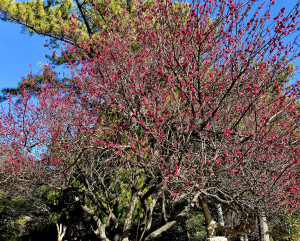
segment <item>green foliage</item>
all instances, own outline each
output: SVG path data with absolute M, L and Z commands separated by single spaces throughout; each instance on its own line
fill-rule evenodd
M 43 219 L 44 215 L 38 209 L 34 204 L 34 200 L 23 198 L 22 199 L 13 197 L 0 197 L 0 234 L 1 240 L 6 241 L 15 241 L 19 240 L 30 231 L 29 223 L 30 223 L 32 219 L 39 216 Z M 42 226 L 40 222 L 35 223 Z
M 200 211 L 195 211 L 190 214 L 190 216 L 188 220 L 186 220 L 182 221 L 176 224 L 170 229 L 164 233 L 157 239 L 158 241 L 169 240 L 180 241 L 184 240 L 197 241 L 205 241 L 206 239 L 206 234 L 205 223 L 203 215 L 198 212 Z
M 279 216 L 278 220 L 274 221 L 270 224 L 271 235 L 275 241 L 299 241 L 300 239 L 300 214 L 298 213 L 292 213 L 290 214 L 283 214 Z
M 46 2 L 40 0 L 19 2 L 12 0 L 0 0 L 0 16 L 2 19 L 18 23 L 22 25 L 31 33 L 36 33 L 53 38 L 54 39 L 69 42 L 77 43 L 89 37 L 91 34 L 94 35 L 101 32 L 101 29 L 105 29 L 110 27 L 112 19 L 116 19 L 119 15 L 124 17 L 124 24 L 126 24 L 126 14 L 132 13 L 134 12 L 133 1 L 109 1 L 105 0 L 89 1 L 81 1 L 83 2 L 68 0 L 54 1 L 50 0 Z M 73 22 L 76 26 L 76 30 L 71 34 L 66 34 L 65 29 L 70 27 Z M 105 16 L 105 12 L 109 9 L 110 14 Z M 70 17 L 75 13 L 76 18 Z
M 206 236 L 205 221 L 204 216 L 201 214 L 193 214 L 195 215 L 191 215 L 186 225 L 187 229 L 191 236 L 190 239 L 190 241 L 197 241 L 206 240 Z
M 180 241 L 184 240 L 197 241 L 206 241 L 206 233 L 205 222 L 204 217 L 201 211 L 197 207 L 193 210 L 192 210 L 187 220 L 183 220 L 177 223 L 167 231 L 163 233 L 155 240 L 160 241 L 169 240 Z M 172 206 L 168 206 L 169 209 L 167 213 L 167 219 L 172 220 L 184 206 L 185 202 L 180 202 Z M 154 217 L 153 225 L 161 225 L 162 222 L 160 210 L 156 210 Z
M 0 0 L 0 8 L 1 18 L 5 20 L 9 20 L 15 22 L 25 25 L 30 33 L 36 32 L 47 35 L 53 36 L 62 34 L 62 30 L 61 26 L 57 20 L 57 16 L 61 16 L 66 22 L 66 26 L 70 24 L 70 20 L 68 18 L 71 11 L 74 6 L 72 0 L 66 0 L 59 2 L 55 3 L 51 1 L 44 3 L 42 0 L 18 2 L 13 0 Z
M 132 183 L 130 178 L 133 172 L 132 170 L 126 169 L 122 169 L 117 176 L 114 176 L 115 184 L 111 191 L 112 198 L 114 203 L 113 208 L 114 212 L 118 218 L 119 222 L 122 224 L 124 223 L 127 210 L 129 206 L 132 196 L 132 192 L 131 188 L 135 185 Z M 138 198 L 133 215 L 133 221 L 137 223 L 144 215 L 141 203 Z M 144 193 L 151 188 L 151 184 L 142 190 L 145 180 L 144 176 L 142 170 L 138 179 L 138 189 Z M 99 190 L 97 195 L 101 195 L 101 190 Z M 148 202 L 152 200 L 150 196 L 147 200 Z
M 63 190 L 58 190 L 52 189 L 48 187 L 44 187 L 42 192 L 41 197 L 43 201 L 47 206 L 50 213 L 48 219 L 48 223 L 53 226 L 57 223 L 61 223 L 67 227 L 67 232 L 65 238 L 67 240 L 73 237 L 80 237 L 84 240 L 89 240 L 95 238 L 93 233 L 90 227 L 93 226 L 90 217 L 86 215 L 78 204 L 78 203 L 74 201 L 74 197 L 82 195 L 76 190 L 83 186 L 81 182 L 72 177 L 74 185 L 76 187 Z M 92 206 L 90 199 L 87 203 L 88 206 Z

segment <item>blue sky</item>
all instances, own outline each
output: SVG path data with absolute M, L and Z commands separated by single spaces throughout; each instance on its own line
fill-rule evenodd
M 45 55 L 50 53 L 48 49 L 44 47 L 45 42 L 47 38 L 35 35 L 30 36 L 28 33 L 21 33 L 22 29 L 20 25 L 15 24 L 7 22 L 0 21 L 0 30 L 1 34 L 0 41 L 0 89 L 11 87 L 11 88 L 16 87 L 21 80 L 21 76 L 27 76 L 28 72 L 31 70 L 37 74 L 41 66 L 39 63 L 41 62 L 46 63 L 47 61 Z

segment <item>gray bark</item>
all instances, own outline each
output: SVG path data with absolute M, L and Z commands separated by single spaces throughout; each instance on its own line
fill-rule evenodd
M 262 241 L 270 241 L 268 226 L 267 219 L 265 215 L 263 214 L 262 213 L 260 217 L 260 221 L 261 235 Z
M 225 226 L 224 216 L 223 214 L 222 205 L 219 203 L 218 202 L 216 206 L 217 208 L 218 222 L 221 226 Z M 219 235 L 226 236 L 224 235 L 226 234 L 221 232 Z
M 220 225 L 225 226 L 225 223 L 223 214 L 222 207 L 220 203 L 219 204 L 218 202 L 217 207 L 218 221 Z
M 84 212 L 87 214 L 96 222 L 97 228 L 96 230 L 93 230 L 96 235 L 97 236 L 99 237 L 101 241 L 110 241 L 107 237 L 105 231 L 106 225 L 102 223 L 98 216 L 86 205 L 80 205 Z M 78 200 L 78 198 L 75 198 L 75 200 Z
M 132 194 L 132 196 L 129 207 L 127 211 L 127 212 L 124 224 L 122 237 L 122 241 L 129 241 L 129 236 L 132 225 L 132 221 L 133 215 L 135 209 L 138 196 L 136 192 Z

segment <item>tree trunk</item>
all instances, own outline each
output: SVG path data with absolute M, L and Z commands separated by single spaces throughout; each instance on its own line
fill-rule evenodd
M 66 230 L 67 228 L 68 227 L 61 224 L 56 223 L 57 230 L 58 234 L 58 238 L 57 239 L 58 241 L 62 241 L 64 236 L 65 236 Z
M 265 215 L 263 213 L 260 217 L 260 224 L 261 236 L 261 240 L 264 241 L 270 241 L 269 234 L 268 226 L 267 221 L 267 219 Z
M 222 207 L 220 203 L 219 204 L 218 202 L 217 207 L 218 221 L 220 225 L 225 226 L 225 223 L 223 214 Z
M 138 196 L 137 192 L 136 192 L 132 194 L 132 196 L 127 213 L 125 219 L 123 230 L 122 239 L 122 241 L 129 241 L 129 237 L 131 228 L 132 226 L 132 222 L 133 214 L 135 209 Z
M 216 236 L 216 230 L 217 224 L 213 219 L 209 210 L 208 205 L 206 202 L 201 199 L 200 198 L 200 203 L 202 210 L 203 213 L 205 218 L 206 224 L 207 238 L 212 238 Z
M 216 205 L 217 207 L 218 223 L 223 226 L 225 226 L 225 223 L 223 214 L 222 205 L 219 203 Z M 225 234 L 221 232 L 220 231 L 219 235 L 225 236 Z
M 199 200 L 206 223 L 207 238 L 209 238 L 206 240 L 218 240 L 221 238 L 221 240 L 225 238 L 226 237 L 216 237 L 216 231 L 222 232 L 228 234 L 235 234 L 233 235 L 240 233 L 248 234 L 252 231 L 249 230 L 252 225 L 247 224 L 247 219 L 242 218 L 240 221 L 240 224 L 235 227 L 236 228 L 231 228 L 221 225 L 213 219 L 208 206 L 207 202 L 202 199 L 199 196 Z M 218 238 L 219 239 L 214 239 L 214 238 Z
M 140 177 L 139 178 L 140 171 L 137 171 L 135 174 L 134 182 L 133 186 L 131 190 L 132 194 L 128 209 L 125 217 L 123 230 L 121 238 L 122 241 L 129 241 L 129 237 L 132 226 L 132 223 L 133 215 L 136 205 L 138 197 L 138 185 Z
M 222 237 L 221 236 L 217 237 L 207 238 L 207 241 L 228 241 L 226 237 Z
M 105 230 L 106 229 L 106 225 L 103 224 L 100 219 L 95 213 L 94 211 L 90 209 L 87 205 L 82 205 L 82 204 L 80 205 L 84 212 L 90 216 L 95 222 L 97 226 L 97 229 L 93 231 L 97 237 L 99 237 L 101 241 L 111 241 L 107 238 Z M 80 199 L 77 197 L 76 196 L 75 201 L 77 201 Z

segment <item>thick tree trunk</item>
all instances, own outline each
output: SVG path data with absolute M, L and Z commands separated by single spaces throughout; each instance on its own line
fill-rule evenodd
M 218 223 L 223 226 L 225 226 L 225 223 L 223 213 L 222 206 L 219 202 L 216 206 L 217 207 Z M 225 234 L 221 232 L 220 231 L 219 235 L 224 236 L 225 236 Z
M 265 215 L 263 213 L 260 217 L 260 223 L 261 237 L 261 241 L 270 241 L 269 234 L 267 219 Z
M 218 202 L 217 207 L 218 221 L 220 225 L 224 226 L 225 224 L 223 213 L 221 204 L 219 203 Z
M 205 218 L 206 224 L 207 238 L 212 238 L 216 236 L 216 234 L 217 222 L 213 220 L 213 219 L 209 210 L 207 202 L 206 202 L 201 199 L 199 199 L 202 210 L 203 213 Z

